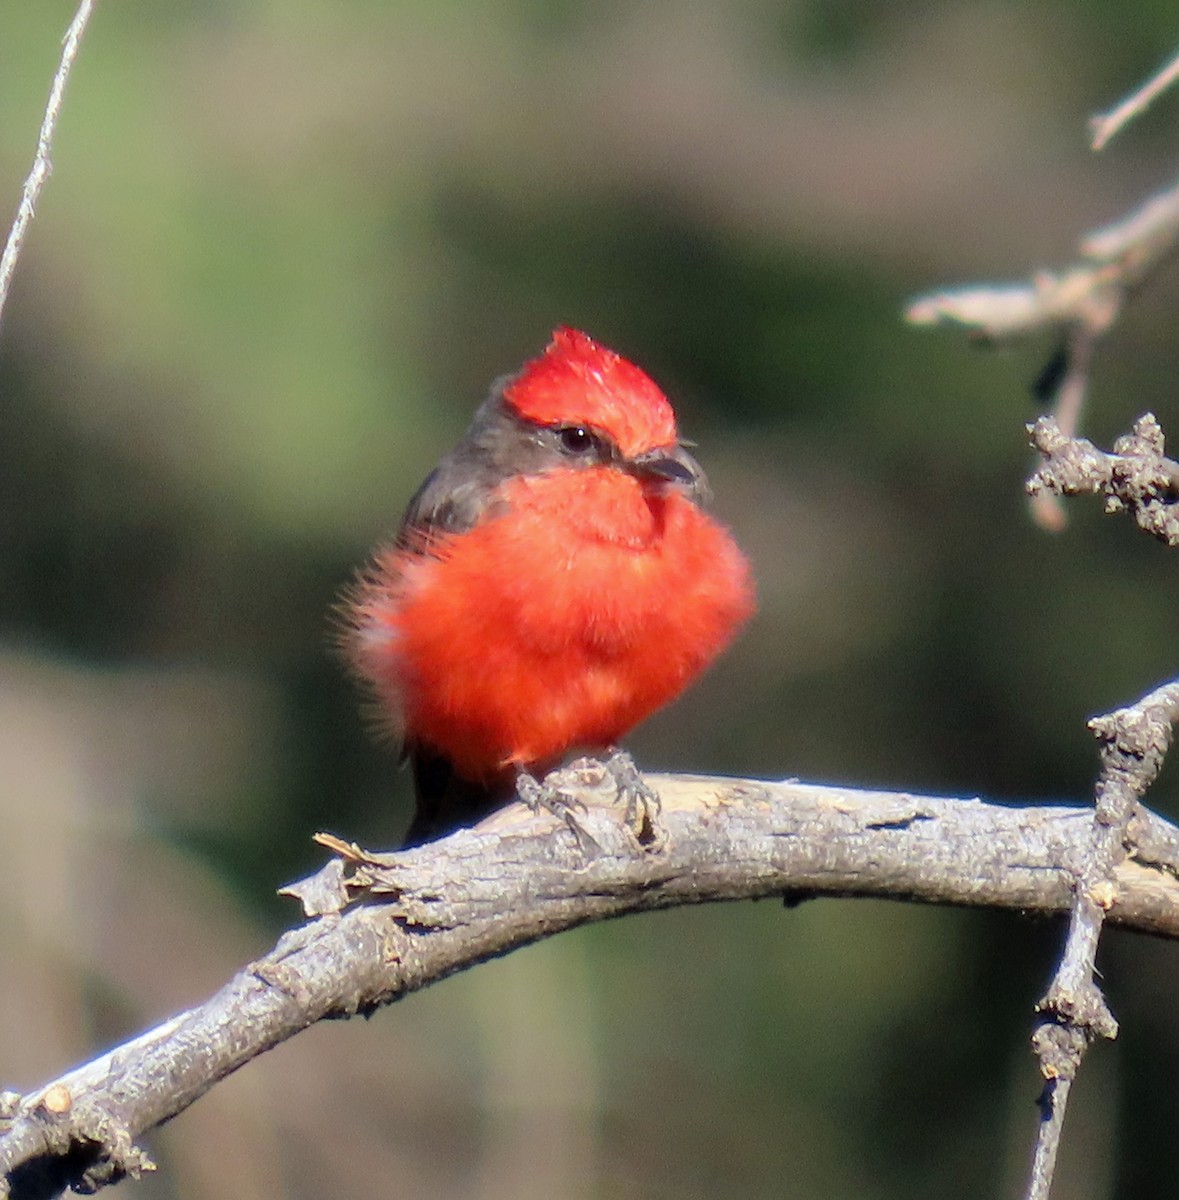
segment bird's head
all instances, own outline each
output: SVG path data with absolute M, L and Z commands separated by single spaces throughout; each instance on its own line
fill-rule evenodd
M 503 385 L 502 401 L 514 418 L 556 436 L 563 457 L 586 464 L 608 463 L 656 486 L 669 485 L 681 489 L 697 501 L 707 500 L 710 491 L 703 471 L 679 441 L 674 413 L 664 393 L 644 371 L 583 333 L 567 327 L 558 327 L 544 352 L 529 362 Z

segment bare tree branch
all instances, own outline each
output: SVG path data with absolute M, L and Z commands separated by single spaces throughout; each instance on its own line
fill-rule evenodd
M 51 155 L 52 145 L 66 85 L 93 7 L 93 0 L 82 0 L 64 38 L 61 59 L 51 85 L 51 89 L 38 137 L 38 143 L 30 173 L 25 182 L 19 206 L 0 260 L 0 321 L 5 306 L 18 259 L 42 189 L 52 169 Z
M 479 827 L 412 851 L 379 856 L 328 839 L 343 852 L 316 876 L 292 889 L 315 916 L 242 971 L 211 999 L 26 1096 L 0 1096 L 0 1194 L 11 1200 L 48 1198 L 68 1185 L 92 1189 L 151 1167 L 134 1139 L 187 1107 L 225 1075 L 318 1020 L 369 1011 L 475 963 L 588 921 L 674 905 L 779 895 L 791 903 L 817 895 L 864 896 L 1041 912 L 1067 912 L 1092 849 L 1092 809 L 1061 807 L 1011 808 L 969 800 L 732 779 L 658 777 L 651 780 L 662 796 L 666 841 L 658 851 L 641 846 L 630 831 L 609 781 L 582 768 L 564 774 L 559 784 L 585 801 L 581 837 L 553 817 L 512 805 Z M 1111 924 L 1179 938 L 1179 830 L 1146 810 L 1136 810 L 1129 829 L 1130 856 L 1116 867 L 1107 917 Z

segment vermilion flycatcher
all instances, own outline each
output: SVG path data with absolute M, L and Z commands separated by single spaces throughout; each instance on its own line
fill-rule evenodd
M 462 440 L 436 467 L 411 500 L 394 543 L 379 552 L 347 598 L 346 650 L 353 670 L 373 692 L 384 720 L 399 733 L 412 766 L 418 807 L 405 844 L 413 846 L 478 819 L 513 796 L 521 772 L 542 776 L 572 750 L 612 747 L 634 726 L 680 693 L 726 646 L 754 609 L 750 567 L 727 531 L 703 511 L 710 492 L 704 473 L 680 442 L 671 405 L 647 374 L 582 333 L 559 327 L 544 353 L 495 385 Z

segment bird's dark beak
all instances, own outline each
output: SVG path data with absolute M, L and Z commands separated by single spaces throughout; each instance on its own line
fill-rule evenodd
M 696 504 L 707 504 L 711 499 L 711 490 L 706 477 L 701 467 L 682 445 L 677 444 L 672 446 L 659 447 L 634 457 L 628 464 L 630 470 L 640 479 L 668 486 L 682 492 Z

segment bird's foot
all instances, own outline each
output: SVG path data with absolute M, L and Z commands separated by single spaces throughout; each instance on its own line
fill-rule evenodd
M 604 803 L 625 804 L 625 823 L 637 842 L 647 851 L 658 851 L 666 845 L 668 835 L 661 819 L 661 803 L 659 795 L 646 783 L 629 753 L 612 747 L 604 759 L 578 759 L 561 771 L 555 771 L 540 781 L 523 768 L 517 770 L 516 784 L 518 796 L 534 812 L 545 811 L 562 820 L 586 848 L 602 848 L 577 815 L 588 812 L 587 804 L 578 791 L 579 787 L 587 788 L 586 795 L 601 794 L 608 782 L 613 785 L 614 797 Z
M 609 757 L 601 764 L 616 785 L 618 801 L 625 801 L 626 822 L 640 844 L 652 851 L 660 849 L 666 844 L 667 834 L 661 818 L 662 807 L 659 795 L 644 779 L 630 754 L 620 748 L 611 748 Z
M 577 819 L 576 810 L 587 811 L 585 803 L 578 797 L 549 782 L 549 778 L 540 781 L 523 767 L 517 769 L 516 784 L 517 794 L 522 802 L 535 813 L 544 811 L 563 821 L 573 833 L 583 848 L 601 848 L 599 844 Z

